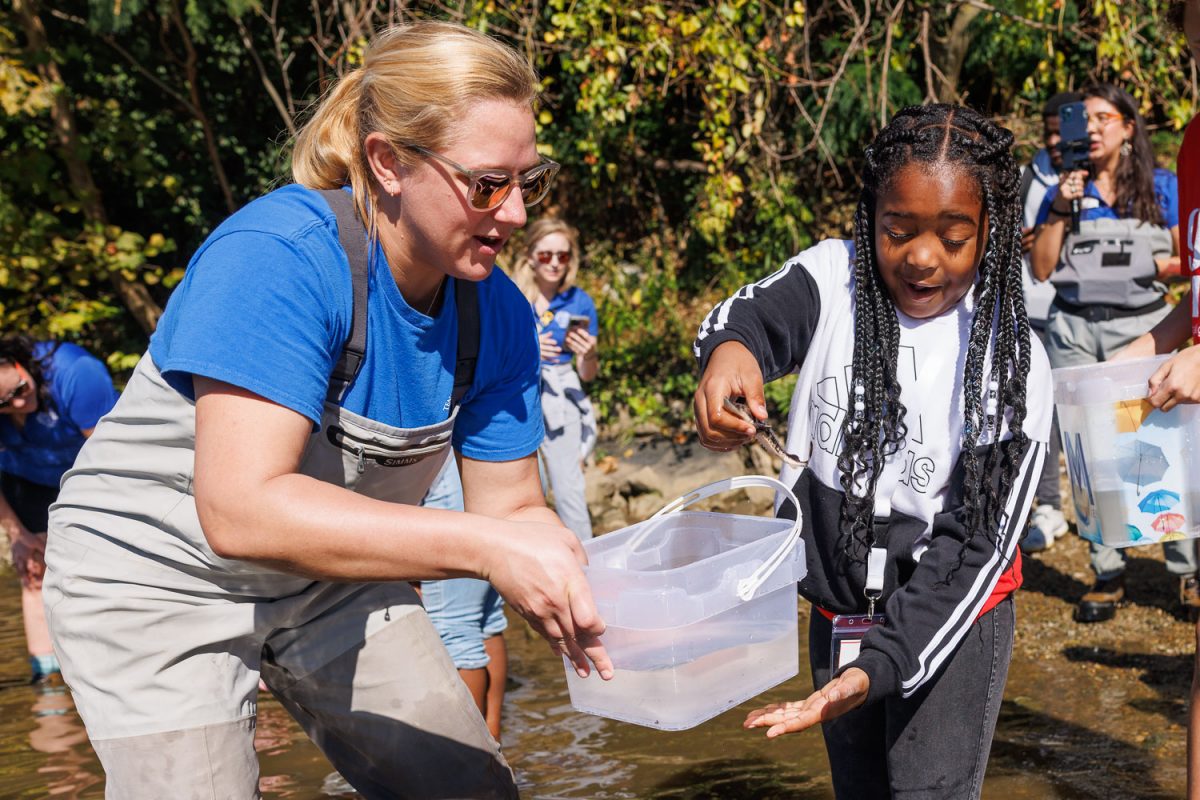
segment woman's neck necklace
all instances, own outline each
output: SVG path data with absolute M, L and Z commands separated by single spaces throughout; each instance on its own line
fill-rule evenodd
M 440 291 L 446 279 L 444 277 L 436 286 L 432 297 L 427 308 L 424 312 L 426 316 L 432 316 L 432 313 L 440 295 Z

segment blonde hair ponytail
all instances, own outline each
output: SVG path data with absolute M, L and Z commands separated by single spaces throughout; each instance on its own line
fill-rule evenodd
M 363 66 L 343 76 L 326 95 L 295 138 L 292 160 L 293 179 L 312 190 L 351 185 L 358 209 L 374 238 L 374 193 L 378 191 L 366 159 L 364 140 L 372 132 L 383 133 L 402 162 L 411 162 L 413 156 L 402 144 L 413 144 L 437 151 L 453 141 L 454 131 L 462 127 L 467 106 L 484 99 L 498 99 L 531 106 L 537 94 L 537 77 L 529 63 L 512 48 L 479 32 L 454 23 L 425 21 L 386 29 L 378 33 L 364 53 Z

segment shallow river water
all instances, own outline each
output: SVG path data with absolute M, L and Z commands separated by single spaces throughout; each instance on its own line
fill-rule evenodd
M 689 731 L 667 733 L 574 712 L 570 707 L 562 665 L 519 619 L 510 626 L 511 680 L 505 708 L 505 747 L 527 798 L 798 798 L 802 800 L 831 800 L 832 794 L 819 732 L 812 731 L 770 742 L 739 727 L 748 709 L 764 702 L 804 697 L 809 687 L 805 653 L 801 653 L 801 674 L 770 692 Z M 35 690 L 25 684 L 26 666 L 20 622 L 19 599 L 15 578 L 0 573 L 0 798 L 102 798 L 104 780 L 65 687 Z M 989 800 L 1060 800 L 1115 796 L 1099 782 L 1081 781 L 1078 771 L 1090 767 L 1073 763 L 1066 772 L 1049 763 L 1036 742 L 1058 731 L 1018 702 L 1006 701 L 984 792 Z M 262 696 L 257 743 L 262 763 L 262 792 L 266 798 L 356 797 L 273 698 Z M 1146 788 L 1146 798 L 1181 796 L 1158 788 Z

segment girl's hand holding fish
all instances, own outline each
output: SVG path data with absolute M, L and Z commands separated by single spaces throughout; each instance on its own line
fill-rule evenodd
M 729 451 L 742 446 L 752 440 L 758 431 L 755 425 L 726 409 L 724 403 L 727 398 L 744 397 L 746 406 L 754 418 L 764 422 L 768 416 L 764 400 L 762 372 L 756 359 L 744 345 L 734 340 L 722 344 L 713 351 L 694 396 L 694 409 L 700 441 L 708 450 Z

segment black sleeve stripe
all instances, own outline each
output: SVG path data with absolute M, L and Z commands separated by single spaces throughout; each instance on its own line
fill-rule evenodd
M 999 544 L 978 573 L 972 586 L 943 625 L 937 630 L 918 658 L 918 669 L 914 675 L 901 681 L 902 696 L 909 697 L 938 672 L 942 665 L 954 652 L 992 594 L 1001 576 L 1012 563 L 1023 526 L 1032 502 L 1045 453 L 1045 444 L 1032 441 L 1024 456 L 1017 481 L 1009 497 L 1001 523 Z

